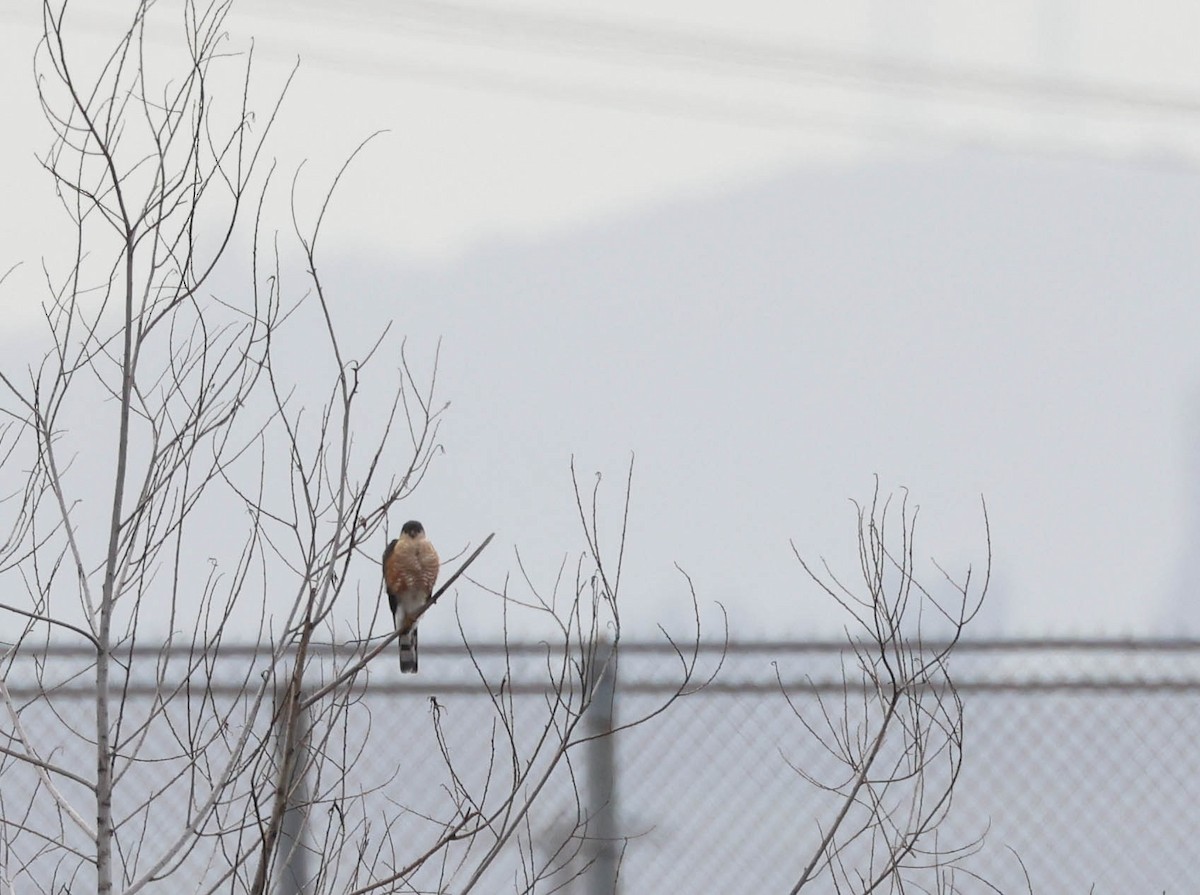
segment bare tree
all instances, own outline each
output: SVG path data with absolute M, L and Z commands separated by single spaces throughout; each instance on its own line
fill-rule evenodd
M 560 843 L 535 857 L 532 810 L 559 778 L 575 793 L 572 757 L 598 733 L 580 724 L 618 667 L 624 516 L 615 559 L 601 549 L 596 504 L 575 492 L 585 544 L 574 567 L 574 583 L 518 597 L 496 587 L 506 645 L 510 613 L 544 617 L 554 632 L 542 657 L 545 683 L 533 693 L 513 693 L 507 648 L 490 658 L 462 637 L 495 721 L 470 735 L 485 737 L 489 763 L 464 767 L 435 699 L 427 725 L 441 755 L 444 803 L 421 815 L 387 794 L 405 783 L 398 768 L 380 783 L 357 776 L 371 723 L 363 687 L 398 633 L 378 610 L 378 559 L 389 512 L 418 488 L 438 448 L 437 354 L 419 374 L 404 347 L 350 346 L 339 335 L 337 310 L 318 271 L 317 244 L 341 171 L 309 218 L 299 212 L 299 172 L 292 182 L 293 235 L 305 267 L 301 298 L 290 300 L 281 251 L 262 223 L 274 172 L 263 151 L 283 92 L 256 118 L 250 102 L 252 55 L 228 47 L 228 0 L 182 4 L 181 65 L 163 77 L 147 36 L 153 0 L 142 0 L 109 56 L 85 75 L 72 49 L 68 0 L 43 0 L 44 39 L 37 53 L 38 91 L 54 139 L 43 160 L 72 227 L 73 258 L 65 271 L 46 269 L 48 350 L 24 371 L 0 370 L 3 521 L 0 678 L 0 891 L 134 893 L 156 886 L 178 891 L 414 892 L 418 874 L 440 890 L 481 891 L 494 874 L 519 867 L 518 890 L 537 889 L 593 836 L 591 811 L 578 796 Z M 679 647 L 679 687 L 646 721 L 695 688 L 698 626 L 689 648 Z M 250 262 L 244 286 L 232 260 L 241 224 L 249 228 Z M 461 563 L 438 597 L 490 542 L 490 535 Z M 73 701 L 81 684 L 92 694 L 86 714 Z M 316 858 L 297 880 L 300 852 Z
M 948 844 L 938 831 L 947 817 L 963 762 L 963 703 L 950 672 L 950 658 L 965 629 L 982 605 L 990 579 L 991 544 L 988 530 L 986 566 L 981 580 L 969 569 L 957 579 L 934 562 L 944 581 L 942 587 L 928 588 L 917 581 L 914 548 L 917 510 L 909 508 L 906 491 L 895 506 L 890 496 L 881 501 L 878 482 L 869 504 L 857 504 L 859 583 L 846 582 L 823 561 L 818 568 L 810 565 L 793 545 L 793 551 L 810 578 L 851 616 L 846 629 L 850 648 L 842 664 L 843 700 L 832 702 L 814 690 L 815 711 L 802 711 L 799 694 L 783 692 L 801 725 L 844 770 L 835 779 L 819 779 L 795 764 L 793 769 L 830 798 L 828 815 L 817 818 L 818 844 L 800 867 L 792 894 L 809 887 L 842 892 L 956 891 L 956 878 L 987 885 L 961 864 L 980 848 L 981 838 Z
M 614 854 L 616 866 L 606 869 L 615 880 L 624 841 L 600 820 L 606 805 L 589 798 L 576 770 L 580 753 L 595 741 L 646 723 L 710 683 L 720 664 L 701 675 L 698 670 L 701 643 L 700 612 L 692 593 L 692 613 L 696 623 L 685 642 L 666 636 L 678 662 L 674 684 L 654 708 L 611 725 L 587 722 L 611 717 L 610 701 L 620 689 L 621 626 L 619 608 L 631 484 L 628 480 L 614 549 L 602 549 L 598 508 L 600 476 L 586 498 L 571 467 L 585 547 L 570 564 L 566 559 L 548 589 L 535 582 L 517 553 L 519 585 L 494 588 L 475 582 L 501 608 L 500 642 L 473 645 L 459 617 L 459 633 L 490 711 L 490 721 L 451 729 L 445 724 L 449 710 L 432 696 L 429 709 L 442 782 L 439 799 L 422 802 L 420 793 L 409 793 L 404 809 L 378 821 L 382 834 L 361 850 L 345 888 L 358 895 L 402 885 L 406 891 L 495 891 L 499 885 L 517 892 L 556 891 L 574 878 L 598 870 L 598 852 Z M 509 617 L 521 614 L 543 620 L 546 635 L 538 651 L 516 650 L 509 639 Z M 429 844 L 404 860 L 406 839 L 416 834 Z M 423 821 L 414 830 L 413 815 Z

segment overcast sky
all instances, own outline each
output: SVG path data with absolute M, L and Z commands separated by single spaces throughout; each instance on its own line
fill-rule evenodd
M 345 179 L 326 237 L 324 261 L 352 330 L 392 318 L 420 356 L 442 339 L 442 395 L 453 402 L 443 434 L 447 453 L 405 513 L 422 518 L 437 543 L 456 547 L 496 529 L 485 574 L 503 576 L 514 544 L 548 571 L 576 544 L 566 464 L 606 472 L 615 502 L 629 453 L 637 453 L 626 618 L 638 634 L 684 611 L 676 561 L 693 575 L 702 600 L 722 600 L 742 637 L 829 633 L 838 618 L 802 578 L 788 547 L 848 562 L 854 533 L 848 498 L 868 498 L 876 473 L 886 489 L 909 486 L 922 518 L 919 550 L 959 569 L 982 556 L 981 492 L 991 513 L 997 591 L 987 625 L 1011 633 L 1110 634 L 1178 631 L 1188 609 L 1189 553 L 1200 538 L 1200 305 L 1196 302 L 1200 188 L 1195 166 L 1200 73 L 1193 40 L 1200 15 L 1190 3 L 1158 4 L 1156 17 L 1130 2 L 1010 4 L 987 13 L 955 3 L 734 4 L 557 4 L 385 2 L 328 4 L 242 0 L 229 19 L 235 43 L 254 35 L 263 105 L 297 57 L 302 61 L 270 149 L 288 171 L 307 158 L 315 190 L 366 135 L 385 128 Z M 33 156 L 47 145 L 33 90 L 31 58 L 40 22 L 30 9 L 0 11 L 3 218 L 0 269 L 25 261 L 4 289 L 7 342 L 34 331 L 40 256 L 61 252 L 61 224 Z M 111 4 L 76 2 L 81 53 L 101 45 L 114 22 Z M 167 54 L 176 4 L 161 2 L 156 26 Z

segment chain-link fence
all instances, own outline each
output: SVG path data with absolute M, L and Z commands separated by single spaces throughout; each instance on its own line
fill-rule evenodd
M 1191 892 L 1200 884 L 1191 855 L 1200 835 L 1200 644 L 1196 642 L 961 642 L 950 666 L 963 702 L 963 764 L 948 815 L 936 836 L 943 851 L 981 841 L 957 879 L 961 891 L 990 891 L 972 873 L 1002 892 Z M 833 782 L 846 770 L 800 721 L 843 712 L 847 731 L 871 723 L 841 671 L 848 652 L 836 643 L 758 643 L 702 648 L 697 677 L 702 680 L 723 660 L 721 670 L 704 690 L 679 699 L 646 723 L 581 748 L 567 767 L 552 776 L 525 825 L 529 849 L 552 848 L 576 816 L 577 796 L 594 821 L 588 832 L 600 844 L 583 852 L 545 887 L 583 893 L 613 890 L 609 877 L 618 867 L 620 892 L 788 892 L 828 827 L 838 803 L 804 777 Z M 483 787 L 495 771 L 496 695 L 510 699 L 517 740 L 538 736 L 545 703 L 545 646 L 476 647 L 472 661 L 464 647 L 422 644 L 421 674 L 401 677 L 392 667 L 375 672 L 358 694 L 340 749 L 350 748 L 354 790 L 367 792 L 365 816 L 402 814 L 404 835 L 415 851 L 432 841 L 447 800 L 446 750 L 469 787 Z M 29 739 L 42 743 L 48 762 L 89 778 L 88 713 L 95 694 L 83 676 L 43 695 L 19 662 L 11 667 L 6 686 Z M 622 644 L 610 720 L 605 702 L 585 730 L 626 724 L 653 712 L 676 690 L 681 658 L 667 645 Z M 87 851 L 36 774 L 16 759 L 13 720 L 0 719 L 0 803 L 10 822 L 62 830 L 70 846 Z M 178 769 L 149 761 L 131 766 L 123 785 L 140 799 L 171 790 Z M 216 665 L 237 669 L 226 682 L 212 677 L 201 699 L 237 698 L 251 651 L 226 650 Z M 455 876 L 444 868 L 426 868 L 391 891 L 456 891 Z M 480 891 L 512 891 L 517 871 L 513 863 L 501 866 Z M 157 699 L 151 675 L 144 687 L 129 685 L 130 704 Z M 83 662 L 82 653 L 47 656 L 41 668 Z M 306 852 L 307 875 L 322 858 L 319 843 Z M 142 847 L 152 853 L 157 824 L 152 824 Z M 601 859 L 575 880 L 569 877 L 599 853 Z M 302 837 L 320 839 L 311 816 Z M 328 779 L 305 782 L 315 794 Z M 177 875 L 170 891 L 185 891 Z M 62 793 L 79 796 L 68 781 Z
M 964 760 L 950 811 L 938 834 L 945 850 L 983 839 L 981 848 L 962 865 L 1003 892 L 1187 893 L 1200 887 L 1192 851 L 1200 833 L 1200 651 L 1194 643 L 978 643 L 959 644 L 951 667 L 963 700 Z M 744 647 L 733 652 L 717 686 L 689 701 L 659 725 L 634 732 L 617 742 L 620 814 L 627 832 L 645 834 L 629 848 L 625 868 L 634 891 L 788 892 L 833 816 L 829 801 L 794 769 L 834 783 L 845 771 L 803 726 L 781 695 L 781 684 L 803 716 L 820 718 L 815 695 L 823 693 L 829 706 L 851 705 L 835 667 L 843 651 L 839 645 L 782 644 Z M 636 713 L 643 694 L 622 697 L 621 712 Z M 964 874 L 956 880 L 964 892 L 987 890 Z

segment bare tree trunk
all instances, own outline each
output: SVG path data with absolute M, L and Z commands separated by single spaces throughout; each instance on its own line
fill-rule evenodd
M 97 810 L 96 841 L 97 895 L 110 895 L 113 887 L 112 858 L 113 825 L 112 821 L 113 771 L 110 738 L 110 685 L 109 672 L 111 656 L 112 616 L 119 593 L 118 579 L 119 547 L 123 524 L 123 510 L 128 461 L 130 414 L 134 377 L 133 358 L 135 234 L 125 214 L 121 183 L 118 179 L 114 185 L 124 228 L 124 288 L 119 421 L 111 515 L 109 521 L 109 537 L 101 597 L 96 668 L 96 742 L 97 764 L 96 796 Z

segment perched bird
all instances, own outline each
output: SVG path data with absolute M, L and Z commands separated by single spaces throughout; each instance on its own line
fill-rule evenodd
M 388 543 L 383 558 L 383 577 L 396 629 L 400 631 L 411 617 L 430 600 L 440 565 L 438 554 L 426 537 L 423 526 L 417 521 L 408 521 L 403 526 L 400 537 Z M 417 629 L 415 624 L 399 638 L 400 666 L 402 672 L 418 672 Z

